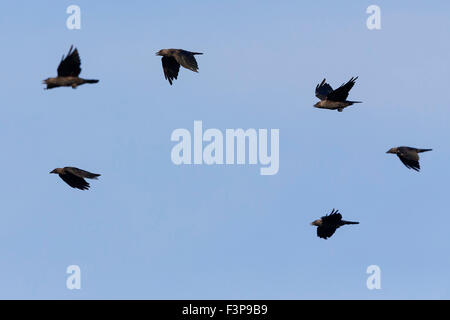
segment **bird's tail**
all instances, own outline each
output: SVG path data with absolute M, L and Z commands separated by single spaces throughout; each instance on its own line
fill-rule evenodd
M 343 225 L 350 224 L 359 224 L 359 222 L 347 221 L 343 220 L 341 221 Z
M 85 79 L 84 82 L 87 83 L 98 83 L 99 81 L 100 80 L 92 79 Z
M 432 149 L 417 149 L 417 151 L 418 153 L 432 151 Z
M 196 52 L 192 52 L 193 55 L 203 55 L 203 53 Z
M 93 179 L 97 179 L 100 175 L 101 176 L 100 174 L 90 173 L 87 175 L 87 178 Z

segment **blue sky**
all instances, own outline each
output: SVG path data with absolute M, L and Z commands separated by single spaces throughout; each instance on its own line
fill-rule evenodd
M 413 299 L 450 298 L 450 245 L 448 204 L 449 114 L 448 100 L 450 5 L 447 1 L 434 1 L 432 6 L 419 1 L 355 1 L 337 2 L 263 1 L 132 1 L 117 3 L 102 1 L 3 1 L 0 5 L 0 34 L 2 39 L 0 131 L 2 175 L 0 211 L 0 298 L 53 299 Z M 276 176 L 260 176 L 258 166 L 175 166 L 170 159 L 172 131 L 178 128 L 193 130 L 193 120 L 202 120 L 204 128 L 280 129 L 280 169 Z M 82 76 L 101 80 L 97 85 L 43 90 L 42 79 L 56 75 L 57 65 L 72 43 L 78 48 L 82 63 Z M 340 112 L 315 109 L 314 87 L 325 77 L 334 88 L 354 76 L 359 76 L 349 98 L 365 102 Z M 160 59 L 154 55 L 160 48 L 180 48 L 201 52 L 198 75 L 183 68 L 173 87 L 164 79 Z M 87 191 L 73 190 L 49 171 L 61 166 L 74 166 L 103 174 Z M 339 209 L 346 219 L 360 221 L 359 225 L 340 228 L 330 240 L 318 239 L 310 222 L 334 209 Z M 395 156 L 384 154 L 389 148 L 402 145 L 434 149 L 421 157 L 421 173 L 405 168 Z M 371 31 L 366 28 L 366 8 L 373 3 L 381 6 L 381 30 Z M 66 289 L 66 267 L 74 264 L 81 267 L 82 290 Z M 81 30 L 66 29 L 66 8 L 73 3 L 81 7 Z M 373 263 L 381 268 L 381 290 L 366 289 L 366 268 Z

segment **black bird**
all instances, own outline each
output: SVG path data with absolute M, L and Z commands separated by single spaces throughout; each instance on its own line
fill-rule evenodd
M 356 103 L 363 103 L 360 101 L 348 101 L 346 100 L 349 94 L 349 92 L 354 85 L 355 81 L 358 77 L 352 77 L 347 83 L 343 84 L 335 90 L 327 83 L 325 78 L 320 84 L 316 86 L 315 94 L 321 101 L 317 102 L 313 107 L 334 110 L 338 110 L 340 113 L 345 108 Z
M 162 49 L 155 54 L 158 56 L 162 56 L 162 64 L 165 77 L 169 82 L 171 86 L 173 81 L 173 80 L 177 78 L 179 71 L 180 65 L 186 68 L 195 72 L 198 72 L 198 65 L 194 55 L 202 55 L 203 53 L 196 52 L 192 52 L 180 49 Z
M 331 213 L 316 220 L 310 224 L 317 227 L 317 236 L 321 238 L 326 239 L 332 236 L 336 230 L 338 228 L 344 225 L 351 224 L 359 224 L 359 222 L 355 222 L 342 220 L 342 216 L 337 210 L 333 209 Z
M 80 67 L 81 63 L 77 48 L 73 50 L 73 46 L 72 44 L 66 57 L 63 56 L 57 70 L 57 77 L 53 78 L 48 78 L 42 81 L 47 85 L 46 89 L 50 89 L 63 86 L 70 87 L 74 89 L 78 86 L 87 83 L 98 83 L 100 80 L 93 80 L 80 78 L 79 75 L 81 71 Z
M 393 148 L 392 148 L 387 151 L 386 153 L 396 154 L 401 161 L 407 168 L 412 169 L 416 171 L 420 171 L 419 156 L 418 152 L 419 153 L 430 151 L 432 151 L 432 149 L 422 149 L 414 148 L 404 146 Z
M 101 175 L 99 174 L 91 173 L 87 171 L 73 167 L 66 167 L 62 168 L 56 168 L 49 173 L 59 174 L 60 178 L 66 182 L 70 187 L 82 190 L 88 190 L 90 186 L 89 183 L 84 180 L 84 178 L 95 179 Z

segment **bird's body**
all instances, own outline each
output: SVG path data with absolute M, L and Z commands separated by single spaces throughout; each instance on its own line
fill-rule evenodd
M 78 86 L 87 83 L 96 83 L 99 81 L 97 80 L 93 80 L 85 79 L 77 77 L 58 77 L 54 78 L 49 78 L 45 80 L 46 85 L 47 85 L 46 89 L 51 89 L 57 87 L 71 87 L 74 89 Z
M 343 102 L 327 100 L 322 100 L 315 104 L 315 107 L 318 108 L 333 110 L 337 110 L 341 113 L 343 109 L 355 103 L 356 102 L 348 101 L 343 101 Z
M 47 85 L 46 89 L 50 89 L 58 87 L 71 87 L 74 89 L 83 84 L 88 83 L 96 83 L 100 80 L 88 79 L 84 79 L 79 77 L 81 70 L 80 66 L 81 64 L 80 58 L 77 49 L 72 50 L 74 46 L 71 46 L 68 53 L 66 57 L 63 57 L 58 67 L 57 72 L 57 77 L 53 77 L 43 80 L 43 83 Z
M 65 167 L 63 168 L 57 168 L 51 171 L 50 173 L 58 174 L 60 178 L 73 188 L 76 188 L 82 190 L 88 190 L 90 186 L 88 182 L 83 178 L 96 179 L 101 175 L 93 173 L 74 167 Z
M 419 153 L 430 151 L 432 151 L 432 149 L 422 149 L 409 147 L 405 146 L 400 146 L 402 147 L 397 147 L 389 149 L 386 153 L 395 154 L 396 154 L 401 161 L 407 168 L 412 169 L 416 171 L 420 171 L 419 157 Z
M 349 92 L 354 85 L 355 81 L 358 77 L 352 77 L 347 83 L 343 84 L 335 90 L 327 83 L 325 78 L 320 84 L 316 85 L 315 96 L 321 100 L 315 104 L 314 107 L 323 109 L 338 110 L 340 113 L 345 108 L 356 103 L 362 103 L 359 101 L 350 101 L 346 100 L 349 94 Z
M 169 82 L 171 86 L 174 79 L 177 79 L 179 71 L 180 65 L 194 72 L 198 72 L 198 65 L 194 55 L 202 55 L 203 53 L 196 52 L 192 52 L 181 49 L 162 49 L 155 54 L 162 57 L 162 64 L 165 77 Z
M 344 225 L 355 224 L 359 224 L 359 222 L 348 221 L 342 220 L 342 216 L 337 210 L 333 209 L 331 213 L 316 220 L 310 224 L 317 227 L 317 236 L 324 239 L 331 237 L 338 228 Z

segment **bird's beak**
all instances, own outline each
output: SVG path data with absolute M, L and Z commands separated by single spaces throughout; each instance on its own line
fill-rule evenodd
M 158 52 L 155 53 L 156 56 L 159 56 L 160 54 L 159 50 Z

